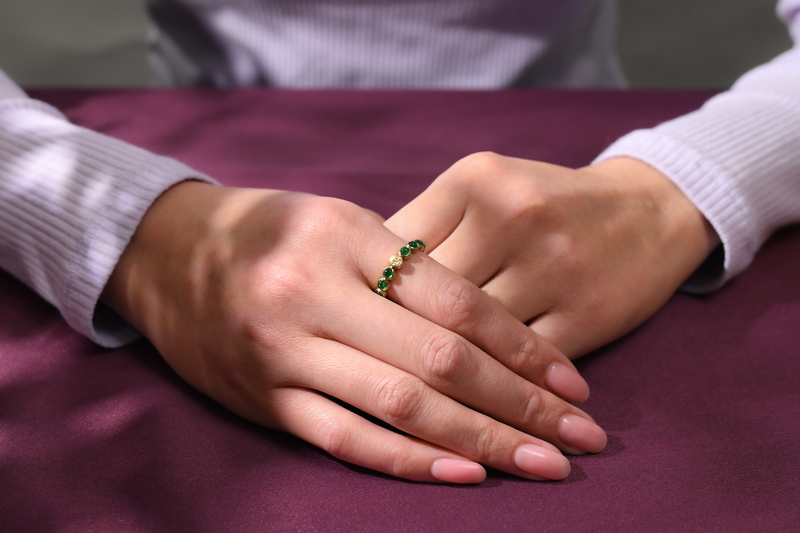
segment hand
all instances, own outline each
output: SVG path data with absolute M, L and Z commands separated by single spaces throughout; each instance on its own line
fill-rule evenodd
M 532 479 L 561 479 L 569 473 L 569 463 L 557 449 L 572 453 L 597 452 L 605 446 L 606 436 L 585 413 L 561 399 L 584 401 L 589 390 L 568 359 L 510 315 L 477 288 L 421 253 L 414 253 L 392 282 L 388 295 L 400 305 L 371 292 L 391 256 L 406 244 L 363 209 L 344 201 L 297 193 L 223 188 L 188 181 L 167 191 L 149 210 L 117 266 L 104 293 L 104 300 L 148 337 L 171 366 L 192 385 L 247 419 L 297 435 L 343 460 L 392 475 L 418 481 L 480 482 L 486 474 L 480 464 Z M 380 427 L 335 402 L 332 397 L 372 415 L 409 434 L 403 435 Z
M 426 191 L 388 220 L 385 225 L 398 236 L 418 235 L 426 244 L 431 257 L 477 285 L 514 315 L 572 359 L 618 338 L 640 324 L 662 306 L 687 277 L 700 265 L 720 240 L 702 214 L 670 180 L 651 167 L 633 158 L 618 158 L 577 170 L 483 152 L 461 160 L 439 177 Z

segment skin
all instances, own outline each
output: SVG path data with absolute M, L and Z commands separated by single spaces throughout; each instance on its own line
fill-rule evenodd
M 629 332 L 656 312 L 720 242 L 716 233 L 705 218 L 675 184 L 657 170 L 636 159 L 620 157 L 577 170 L 489 153 L 478 153 L 461 160 L 439 177 L 427 190 L 385 222 L 387 227 L 399 236 L 415 235 L 426 242 L 430 256 L 471 282 L 571 358 L 578 357 Z
M 485 479 L 484 465 L 530 479 L 560 479 L 569 474 L 569 463 L 560 453 L 600 452 L 607 437 L 588 415 L 566 401 L 585 401 L 589 390 L 567 357 L 518 320 L 486 293 L 422 253 L 413 254 L 390 286 L 387 300 L 371 291 L 389 260 L 405 243 L 368 212 L 346 201 L 281 191 L 223 188 L 189 181 L 169 189 L 150 207 L 112 275 L 102 299 L 143 333 L 178 374 L 195 387 L 246 419 L 299 436 L 342 460 L 391 475 L 416 481 L 472 483 Z M 338 399 L 394 426 L 406 434 L 389 431 L 332 401 Z

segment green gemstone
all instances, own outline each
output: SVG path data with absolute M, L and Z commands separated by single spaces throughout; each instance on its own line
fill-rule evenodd
M 400 252 L 401 256 L 406 257 L 410 255 L 411 254 L 411 250 L 407 247 L 402 247 L 400 250 Z
M 388 287 L 388 283 L 384 280 L 382 279 L 378 281 L 377 286 L 380 290 L 384 291 L 387 290 Z
M 418 243 L 417 245 L 416 241 L 410 241 L 409 243 L 408 241 L 408 246 L 412 251 L 417 249 L 418 247 Z
M 385 296 L 380 290 L 376 289 L 374 292 L 382 297 L 386 297 Z
M 389 280 L 393 279 L 395 275 L 394 271 L 391 267 L 387 267 L 383 272 L 383 276 L 388 280 Z
M 423 249 L 425 248 L 425 247 L 424 243 L 420 240 L 415 240 L 416 244 Z

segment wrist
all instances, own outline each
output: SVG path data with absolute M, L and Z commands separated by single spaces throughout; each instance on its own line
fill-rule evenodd
M 152 276 L 153 267 L 158 257 L 166 257 L 171 250 L 174 255 L 185 255 L 185 250 L 180 247 L 181 241 L 170 244 L 169 240 L 176 235 L 183 234 L 182 244 L 187 244 L 190 235 L 184 233 L 185 228 L 178 227 L 186 210 L 184 206 L 190 196 L 195 196 L 197 188 L 214 187 L 200 182 L 186 181 L 177 184 L 162 193 L 146 212 L 116 265 L 107 283 L 101 296 L 102 301 L 147 336 L 147 325 L 143 317 L 148 316 L 147 308 L 153 306 L 152 298 L 146 298 L 145 294 L 152 295 L 152 290 L 157 280 Z M 191 229 L 191 234 L 202 230 L 197 227 Z
M 263 235 L 249 235 L 251 239 L 266 241 L 280 225 L 281 209 L 270 206 L 270 200 L 285 192 L 272 190 L 227 188 L 196 181 L 184 181 L 165 191 L 149 208 L 116 266 L 100 298 L 155 344 L 172 336 L 167 332 L 176 312 L 199 316 L 204 313 L 202 299 L 206 292 L 214 290 L 222 268 L 233 268 L 228 264 L 235 251 L 232 244 L 242 240 L 238 232 L 243 218 L 263 209 L 271 213 L 263 219 L 271 222 L 262 226 Z
M 597 164 L 586 167 L 581 170 L 607 181 L 610 186 L 615 187 L 618 191 L 640 205 L 645 205 L 659 223 L 647 226 L 655 229 L 656 235 L 647 236 L 660 245 L 665 255 L 675 262 L 675 267 L 684 279 L 697 269 L 721 241 L 713 227 L 699 210 L 674 182 L 655 168 L 640 160 L 630 157 L 615 157 Z

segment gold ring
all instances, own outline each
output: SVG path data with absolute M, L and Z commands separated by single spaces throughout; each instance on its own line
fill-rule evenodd
M 404 260 L 408 258 L 412 253 L 420 251 L 425 253 L 425 244 L 420 240 L 409 241 L 406 246 L 401 247 L 398 254 L 391 257 L 389 261 L 389 266 L 383 270 L 383 276 L 378 281 L 374 292 L 385 298 L 388 289 L 391 282 L 395 277 L 397 271 L 402 267 Z

